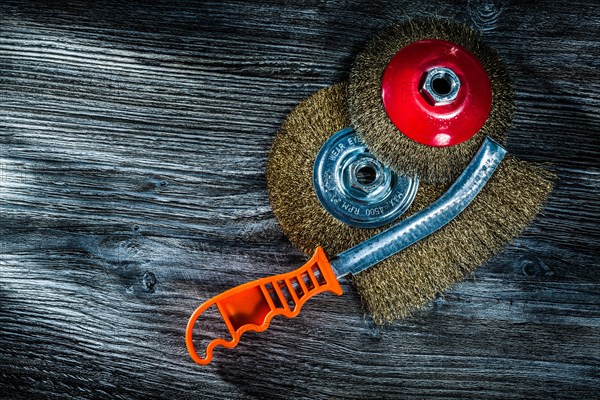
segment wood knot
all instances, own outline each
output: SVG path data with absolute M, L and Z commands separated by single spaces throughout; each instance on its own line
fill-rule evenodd
M 152 177 L 145 180 L 141 182 L 136 186 L 135 190 L 139 192 L 146 192 L 155 191 L 168 186 L 168 181 L 157 177 Z
M 517 262 L 516 268 L 516 272 L 523 274 L 524 276 L 533 278 L 534 277 L 541 276 L 552 275 L 550 269 L 540 258 L 534 257 L 535 258 L 522 259 Z
M 507 0 L 469 0 L 468 5 L 468 15 L 474 26 L 481 31 L 489 31 L 495 29 L 497 23 L 503 10 L 505 9 Z
M 157 281 L 155 274 L 151 272 L 147 271 L 143 274 L 142 280 L 144 288 L 149 292 L 153 292 Z

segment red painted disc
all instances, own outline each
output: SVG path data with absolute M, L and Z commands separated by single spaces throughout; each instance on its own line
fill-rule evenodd
M 403 48 L 395 54 L 385 69 L 382 81 L 382 98 L 384 107 L 389 117 L 399 131 L 418 143 L 437 147 L 452 146 L 466 141 L 479 131 L 489 116 L 492 102 L 492 92 L 490 80 L 484 68 L 475 56 L 462 46 L 447 41 L 437 40 L 421 40 Z M 435 68 L 448 68 L 460 79 L 460 87 L 455 99 L 447 104 L 437 105 L 420 89 L 428 72 Z

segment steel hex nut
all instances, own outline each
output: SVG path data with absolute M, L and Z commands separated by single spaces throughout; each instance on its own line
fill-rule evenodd
M 430 104 L 436 106 L 449 104 L 456 100 L 460 89 L 461 83 L 459 78 L 451 69 L 443 67 L 437 67 L 426 72 L 420 88 L 419 87 L 420 92 Z
M 350 165 L 350 185 L 354 188 L 359 190 L 366 194 L 368 194 L 379 188 L 384 182 L 383 166 L 375 159 L 369 156 L 358 159 Z M 373 176 L 369 182 L 361 182 L 359 176 L 361 170 L 368 170 Z

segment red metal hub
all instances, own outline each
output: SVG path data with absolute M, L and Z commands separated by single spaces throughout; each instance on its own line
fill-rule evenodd
M 384 71 L 382 82 L 382 98 L 384 107 L 390 119 L 401 132 L 418 143 L 437 147 L 452 146 L 466 141 L 479 131 L 489 116 L 492 102 L 492 92 L 490 80 L 484 68 L 475 56 L 462 46 L 442 40 L 421 40 L 403 48 L 395 54 Z M 442 73 L 444 80 L 436 71 L 450 70 L 448 75 Z M 453 82 L 451 78 L 458 78 L 458 82 Z

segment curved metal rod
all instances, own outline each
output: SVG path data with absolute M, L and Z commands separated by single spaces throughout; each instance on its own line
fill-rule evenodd
M 452 220 L 464 210 L 486 184 L 506 154 L 506 149 L 491 139 L 487 137 L 470 163 L 444 195 L 424 209 L 354 247 L 343 252 L 331 260 L 331 265 L 338 278 L 351 274 L 356 274 L 376 264 L 406 248 L 436 231 Z

